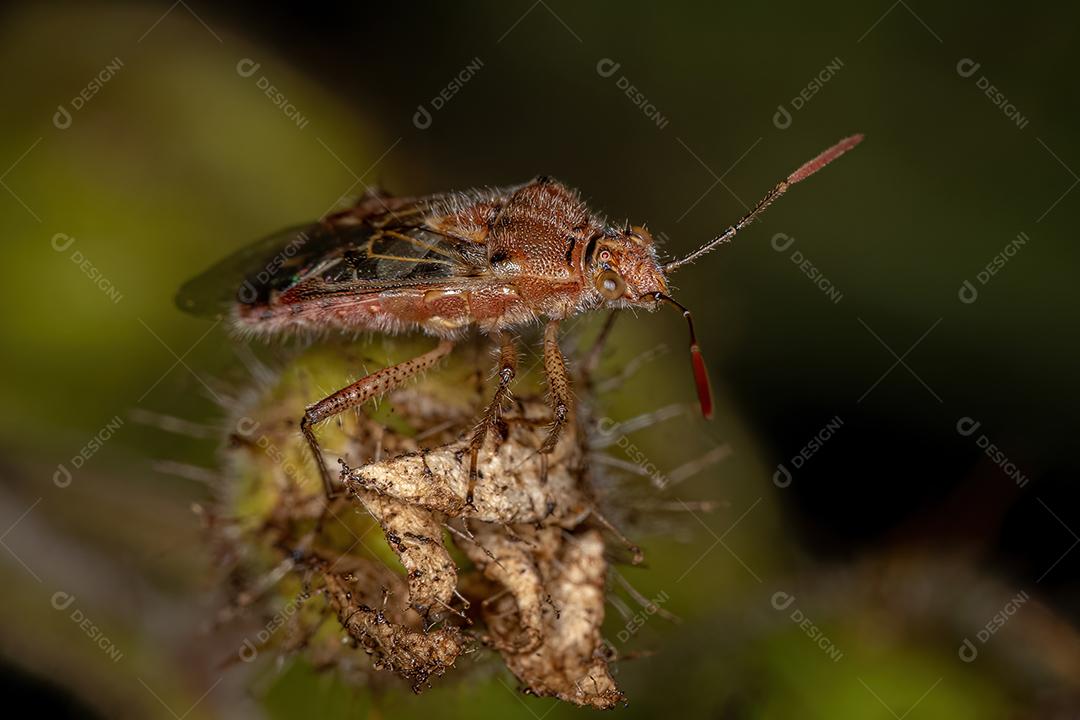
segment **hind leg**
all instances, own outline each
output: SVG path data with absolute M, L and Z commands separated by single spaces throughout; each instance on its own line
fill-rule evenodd
M 413 358 L 375 372 L 307 407 L 305 414 L 300 423 L 300 429 L 311 449 L 321 476 L 328 500 L 335 496 L 334 486 L 313 428 L 315 424 L 392 390 L 431 367 L 453 349 L 453 342 L 444 339 L 432 350 Z

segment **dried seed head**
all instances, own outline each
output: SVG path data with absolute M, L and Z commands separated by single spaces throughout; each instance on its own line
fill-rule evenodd
M 388 356 L 343 359 L 339 348 L 313 349 L 241 402 L 226 459 L 229 483 L 222 491 L 213 529 L 220 558 L 228 566 L 237 604 L 271 608 L 308 592 L 302 611 L 291 614 L 290 628 L 260 639 L 260 646 L 302 649 L 320 663 L 348 670 L 367 654 L 370 670 L 386 670 L 406 680 L 417 692 L 454 667 L 473 643 L 484 643 L 496 649 L 526 691 L 592 707 L 613 707 L 622 697 L 608 669 L 601 636 L 607 571 L 603 537 L 589 517 L 596 509 L 589 465 L 586 401 L 549 454 L 540 456 L 551 418 L 544 386 L 526 373 L 515 382 L 516 397 L 502 411 L 498 431 L 488 432 L 478 460 L 473 502 L 467 503 L 470 437 L 491 393 L 489 359 L 484 352 L 456 352 L 441 368 L 356 413 L 346 413 L 318 429 L 330 468 L 342 460 L 343 495 L 327 503 L 318 475 L 296 426 L 306 404 L 351 376 L 389 364 Z M 394 345 L 395 359 L 424 344 L 424 340 Z M 368 682 L 388 675 L 377 671 Z
M 304 654 L 316 667 L 330 667 L 368 687 L 406 682 L 418 693 L 444 673 L 468 674 L 459 659 L 484 645 L 493 649 L 518 679 L 523 692 L 556 697 L 581 706 L 611 708 L 623 699 L 608 667 L 615 655 L 600 630 L 608 597 L 609 556 L 637 563 L 641 551 L 616 528 L 629 522 L 666 533 L 675 526 L 662 518 L 687 503 L 666 502 L 657 494 L 727 455 L 722 446 L 661 476 L 654 466 L 626 462 L 626 435 L 684 413 L 673 405 L 623 422 L 591 419 L 594 389 L 620 386 L 645 357 L 602 382 L 578 375 L 573 382 L 579 406 L 548 455 L 541 455 L 552 422 L 546 387 L 533 372 L 520 373 L 479 454 L 472 503 L 468 503 L 470 444 L 493 389 L 490 354 L 478 348 L 461 348 L 425 377 L 358 411 L 345 413 L 317 428 L 329 468 L 341 464 L 341 494 L 328 503 L 318 471 L 297 428 L 306 404 L 353 378 L 423 351 L 431 344 L 421 339 L 365 348 L 363 356 L 332 346 L 313 348 L 276 373 L 252 368 L 259 384 L 236 401 L 217 506 L 204 516 L 234 599 L 223 620 L 254 611 L 265 613 L 265 624 L 240 644 L 239 659 L 250 662 L 264 649 Z M 601 354 L 594 348 L 579 365 L 592 374 Z M 644 597 L 628 587 L 629 598 L 640 603 Z
M 534 439 L 542 436 L 551 413 L 547 404 L 534 397 L 524 397 L 502 417 L 506 434 L 487 433 L 478 461 L 478 476 L 471 506 L 466 501 L 469 477 L 468 438 L 464 437 L 441 446 L 403 454 L 395 458 L 358 467 L 345 474 L 344 481 L 351 489 L 388 495 L 402 502 L 440 512 L 450 517 L 502 523 L 535 522 L 573 527 L 580 523 L 592 505 L 582 480 L 584 456 L 582 444 L 574 432 L 565 432 L 547 460 L 547 481 L 541 482 L 541 467 Z
M 476 536 L 494 553 L 491 559 L 473 551 L 469 556 L 492 578 L 511 591 L 483 607 L 489 630 L 508 667 L 533 694 L 554 696 L 579 705 L 608 709 L 624 700 L 610 673 L 600 631 L 604 613 L 607 568 L 602 537 L 595 529 L 572 533 L 553 527 L 518 526 L 522 540 L 510 541 L 498 526 L 490 525 Z
M 348 589 L 353 586 L 342 575 L 325 571 L 322 576 L 331 608 L 335 611 L 341 625 L 375 660 L 376 665 L 386 667 L 409 681 L 418 693 L 431 675 L 441 675 L 451 668 L 467 646 L 467 639 L 457 627 L 449 626 L 429 631 L 420 630 L 389 621 L 383 613 L 359 602 Z

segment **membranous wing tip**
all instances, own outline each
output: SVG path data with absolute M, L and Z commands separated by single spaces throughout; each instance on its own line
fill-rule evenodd
M 426 208 L 415 202 L 410 205 L 396 203 L 392 211 L 363 205 L 312 224 L 293 227 L 265 238 L 235 252 L 183 286 L 177 294 L 176 303 L 183 311 L 199 315 L 222 315 L 236 306 L 269 306 L 284 293 L 308 299 L 351 291 L 367 292 L 471 273 L 470 263 L 463 254 L 460 240 L 438 232 L 424 224 Z

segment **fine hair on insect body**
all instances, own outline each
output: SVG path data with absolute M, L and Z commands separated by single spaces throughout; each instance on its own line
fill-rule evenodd
M 661 262 L 652 235 L 640 225 L 616 228 L 588 209 L 575 190 L 544 176 L 514 187 L 416 197 L 394 197 L 371 191 L 350 208 L 304 226 L 292 228 L 239 251 L 182 287 L 176 300 L 182 309 L 199 314 L 225 313 L 234 329 L 246 335 L 272 337 L 315 331 L 399 333 L 420 331 L 439 339 L 434 349 L 374 372 L 308 406 L 299 426 L 315 458 L 328 497 L 339 493 L 313 430 L 318 423 L 384 394 L 433 366 L 472 330 L 495 337 L 499 347 L 497 386 L 470 439 L 470 482 L 465 504 L 472 505 L 479 453 L 487 434 L 495 427 L 517 372 L 517 351 L 512 331 L 531 324 L 543 323 L 543 363 L 548 382 L 552 423 L 539 451 L 542 468 L 575 411 L 569 375 L 558 341 L 561 321 L 599 309 L 675 307 L 687 318 L 692 369 L 702 414 L 710 418 L 713 408 L 708 376 L 689 310 L 670 296 L 667 276 L 728 242 L 789 189 L 857 145 L 864 137 L 852 134 L 791 172 L 734 224 L 683 258 Z

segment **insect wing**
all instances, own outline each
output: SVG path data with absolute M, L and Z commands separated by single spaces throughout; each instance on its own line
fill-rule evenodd
M 400 228 L 390 227 L 377 229 L 365 244 L 366 258 L 375 265 L 368 269 L 371 277 L 383 280 L 429 279 L 436 277 L 447 277 L 462 265 L 460 253 L 452 246 L 448 246 L 443 236 L 420 227 Z M 440 265 L 448 269 L 441 272 L 435 267 Z
M 237 303 L 245 305 L 268 305 L 284 293 L 305 298 L 349 292 L 363 292 L 423 283 L 477 273 L 476 258 L 469 260 L 462 251 L 463 242 L 424 227 L 423 213 L 397 210 L 377 216 L 358 217 L 347 212 L 322 222 L 287 229 L 239 250 L 181 287 L 175 300 L 182 310 L 198 315 L 221 315 Z
M 304 259 L 310 260 L 312 240 L 321 232 L 318 224 L 291 227 L 269 236 L 240 249 L 182 285 L 176 296 L 176 305 L 186 312 L 201 316 L 221 315 L 237 302 L 252 304 L 265 294 L 259 291 L 277 284 L 287 284 Z

